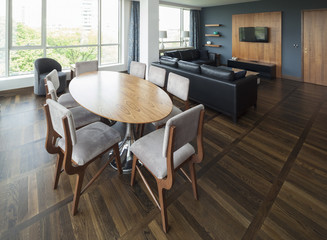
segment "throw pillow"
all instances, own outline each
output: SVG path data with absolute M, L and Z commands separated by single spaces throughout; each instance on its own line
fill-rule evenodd
M 245 76 L 247 72 L 246 70 L 242 70 L 244 71 L 235 72 L 234 75 L 234 80 L 240 79 L 245 77 Z

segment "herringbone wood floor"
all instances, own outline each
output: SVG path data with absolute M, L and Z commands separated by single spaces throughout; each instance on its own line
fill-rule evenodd
M 191 186 L 182 175 L 178 175 L 173 189 L 168 192 L 168 220 L 170 228 L 168 234 L 164 234 L 161 228 L 160 212 L 155 206 L 138 175 L 135 188 L 129 187 L 130 175 L 119 175 L 109 166 L 96 182 L 81 197 L 78 214 L 72 217 L 71 210 L 75 177 L 62 174 L 57 191 L 52 189 L 55 156 L 48 154 L 44 147 L 46 125 L 42 105 L 45 98 L 34 96 L 32 88 L 0 92 L 1 113 L 0 127 L 0 239 L 253 239 L 327 239 L 327 87 L 308 84 L 287 80 L 263 80 L 259 87 L 257 109 L 249 109 L 236 125 L 227 117 L 209 109 L 206 112 L 204 131 L 205 159 L 197 168 L 199 192 L 199 201 L 193 199 Z M 88 168 L 86 179 L 90 178 L 102 164 L 105 157 Z M 151 185 L 155 190 L 155 182 L 147 175 Z

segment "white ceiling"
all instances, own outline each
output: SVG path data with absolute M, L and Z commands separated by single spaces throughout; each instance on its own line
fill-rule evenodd
M 161 2 L 165 2 L 168 3 L 193 7 L 207 7 L 224 5 L 249 2 L 257 1 L 261 1 L 259 0 L 164 0 Z

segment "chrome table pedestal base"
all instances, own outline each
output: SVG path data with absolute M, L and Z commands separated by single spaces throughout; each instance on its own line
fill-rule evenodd
M 124 138 L 119 144 L 119 148 L 121 164 L 122 168 L 124 174 L 129 173 L 130 173 L 132 169 L 133 155 L 131 151 L 130 150 L 130 146 L 135 142 L 135 138 L 133 129 L 133 125 L 129 123 L 127 123 L 126 126 L 126 130 Z M 113 168 L 117 170 L 116 162 L 114 161 L 113 160 L 110 164 Z M 109 153 L 112 154 L 112 152 Z

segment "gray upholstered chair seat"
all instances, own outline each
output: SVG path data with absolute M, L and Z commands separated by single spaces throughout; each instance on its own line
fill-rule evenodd
M 165 129 L 161 128 L 144 136 L 138 140 L 131 146 L 131 150 L 143 163 L 158 179 L 162 179 L 167 176 L 167 159 L 162 155 Z M 195 153 L 193 146 L 188 143 L 183 146 L 174 152 L 174 167 L 175 169 L 187 159 Z
M 97 115 L 92 113 L 81 106 L 76 107 L 68 109 L 72 112 L 74 119 L 76 128 L 79 128 L 88 124 L 94 122 L 100 121 L 102 119 Z
M 77 165 L 81 166 L 85 164 L 103 152 L 111 146 L 121 141 L 120 133 L 116 130 L 100 122 L 95 122 L 84 127 L 76 131 L 76 144 L 73 146 L 72 159 Z M 61 149 L 65 150 L 65 141 L 63 138 L 59 140 L 58 145 Z
M 171 112 L 168 116 L 163 119 L 156 122 L 151 123 L 156 127 L 162 126 L 162 125 L 166 124 L 167 121 L 171 118 L 177 115 L 183 111 L 181 110 L 175 106 L 173 105 L 172 111 Z
M 62 105 L 67 108 L 71 108 L 80 106 L 74 99 L 70 93 L 65 93 L 60 96 L 59 96 L 57 101 Z

